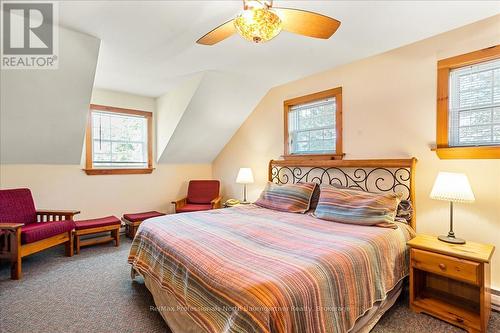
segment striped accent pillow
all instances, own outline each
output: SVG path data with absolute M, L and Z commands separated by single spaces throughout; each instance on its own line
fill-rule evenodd
M 314 216 L 321 219 L 344 223 L 364 225 L 393 226 L 398 206 L 402 195 L 398 193 L 375 193 L 336 187 L 328 185 L 321 185 L 320 190 L 320 198 Z
M 307 183 L 287 184 L 279 185 L 269 181 L 259 199 L 254 203 L 257 205 L 266 208 L 281 211 L 296 213 L 305 213 L 309 208 L 312 195 L 317 184 L 315 183 Z

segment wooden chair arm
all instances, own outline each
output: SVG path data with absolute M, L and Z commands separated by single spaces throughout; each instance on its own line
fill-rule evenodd
M 0 262 L 4 259 L 11 262 L 11 279 L 17 279 L 21 278 L 22 274 L 21 267 L 21 235 L 23 223 L 5 222 L 7 223 L 0 223 Z
M 77 210 L 37 210 L 36 214 L 39 218 L 40 222 L 52 221 L 67 220 L 73 220 L 74 215 L 78 214 L 81 212 Z
M 212 209 L 217 209 L 221 208 L 221 202 L 222 198 L 223 197 L 219 196 L 211 201 Z
M 0 223 L 0 230 L 10 230 L 14 231 L 23 226 L 25 224 L 21 223 Z
M 176 211 L 180 208 L 186 205 L 187 203 L 187 197 L 185 198 L 183 198 L 176 201 L 172 201 L 171 203 L 175 205 L 175 211 Z

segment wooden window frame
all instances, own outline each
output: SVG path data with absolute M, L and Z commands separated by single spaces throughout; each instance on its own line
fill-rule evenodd
M 335 88 L 303 96 L 298 97 L 284 101 L 284 154 L 282 157 L 286 159 L 330 159 L 341 160 L 345 154 L 343 153 L 342 134 L 342 87 Z M 336 131 L 336 141 L 335 154 L 290 154 L 289 147 L 288 115 L 291 107 L 300 104 L 308 103 L 327 98 L 332 98 L 335 97 L 336 109 L 335 117 Z
M 87 175 L 113 175 L 136 174 L 151 174 L 154 169 L 152 163 L 152 120 L 153 114 L 151 112 L 114 107 L 94 104 L 91 104 L 88 115 L 86 131 L 86 162 L 84 170 Z M 144 117 L 147 121 L 148 141 L 147 146 L 148 160 L 148 164 L 147 168 L 94 168 L 93 163 L 92 129 L 92 114 L 93 110 L 105 111 L 107 112 L 132 115 L 136 115 Z
M 491 60 L 500 59 L 500 45 L 499 45 L 445 59 L 439 60 L 437 66 L 437 98 L 436 141 L 436 148 L 433 149 L 440 159 L 496 159 L 500 158 L 500 145 L 488 146 L 467 146 L 461 147 L 449 146 L 448 137 L 449 101 L 449 76 L 451 70 Z

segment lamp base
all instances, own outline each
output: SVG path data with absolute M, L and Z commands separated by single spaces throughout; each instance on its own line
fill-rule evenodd
M 241 201 L 240 204 L 246 205 L 251 203 L 252 202 L 246 201 Z
M 454 237 L 446 236 L 442 235 L 437 238 L 441 241 L 454 244 L 464 244 L 467 242 L 463 239 L 462 239 Z

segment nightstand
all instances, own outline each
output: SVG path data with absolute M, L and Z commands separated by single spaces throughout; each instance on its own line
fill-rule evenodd
M 490 278 L 490 262 L 495 246 L 471 242 L 461 245 L 446 243 L 438 240 L 436 236 L 418 235 L 407 243 L 410 248 L 410 308 L 417 313 L 423 312 L 465 329 L 469 332 L 486 332 L 491 309 Z

